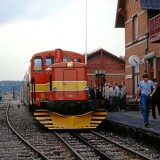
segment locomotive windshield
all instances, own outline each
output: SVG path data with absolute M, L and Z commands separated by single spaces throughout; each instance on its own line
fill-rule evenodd
M 67 62 L 71 61 L 71 57 L 69 56 L 63 56 L 63 62 Z
M 54 61 L 53 57 L 46 57 L 46 66 L 51 66 L 54 62 Z
M 34 62 L 34 71 L 42 71 L 43 67 L 42 58 L 40 57 L 35 57 Z
M 81 59 L 79 57 L 75 57 L 77 58 L 74 58 L 74 62 L 81 62 Z

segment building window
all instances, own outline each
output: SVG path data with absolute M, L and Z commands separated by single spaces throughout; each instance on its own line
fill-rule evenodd
M 153 59 L 149 60 L 148 59 L 148 64 L 150 69 L 153 69 Z
M 152 79 L 154 78 L 154 65 L 153 60 L 155 59 L 149 59 L 148 62 L 148 70 L 149 78 Z
M 133 19 L 133 41 L 138 40 L 138 16 L 134 16 Z

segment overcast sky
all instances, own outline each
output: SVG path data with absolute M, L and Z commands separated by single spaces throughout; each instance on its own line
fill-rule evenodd
M 29 65 L 30 60 L 33 54 L 43 51 L 49 50 L 53 50 L 57 48 L 60 48 L 64 50 L 75 51 L 83 54 L 85 51 L 85 34 L 86 0 L 0 0 L 0 80 L 22 80 L 27 69 Z M 102 48 L 117 56 L 124 56 L 125 52 L 124 43 L 124 29 L 115 28 L 115 20 L 117 4 L 117 0 L 87 0 L 88 6 L 87 12 L 88 18 L 87 22 L 88 26 L 87 29 L 87 52 L 90 52 L 98 48 Z

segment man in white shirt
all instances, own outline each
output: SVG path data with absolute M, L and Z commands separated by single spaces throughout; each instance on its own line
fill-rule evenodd
M 149 111 L 150 103 L 152 96 L 156 91 L 156 88 L 153 82 L 154 81 L 152 81 L 148 79 L 148 75 L 149 74 L 145 73 L 142 75 L 142 79 L 144 80 L 140 81 L 137 94 L 136 99 L 137 102 L 138 97 L 140 94 L 141 92 L 141 99 L 142 107 L 142 111 L 145 127 L 147 127 L 148 129 L 149 125 L 148 121 L 149 117 Z

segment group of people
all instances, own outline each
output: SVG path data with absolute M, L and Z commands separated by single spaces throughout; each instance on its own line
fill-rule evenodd
M 150 104 L 152 107 L 152 113 L 153 119 L 156 119 L 156 114 L 155 110 L 156 106 L 157 106 L 159 114 L 160 116 L 160 86 L 159 88 L 157 79 L 149 80 L 148 74 L 146 73 L 145 72 L 142 76 L 143 81 L 140 81 L 137 93 L 136 100 L 136 102 L 139 96 L 140 96 L 142 107 L 142 111 L 144 122 L 145 127 L 149 128 L 149 118 Z
M 158 83 L 157 79 L 149 80 L 148 74 L 146 73 L 145 72 L 142 76 L 143 81 L 140 81 L 136 97 L 136 102 L 140 96 L 140 100 L 142 107 L 142 113 L 145 127 L 149 128 L 149 116 L 150 106 L 152 106 L 152 113 L 153 119 L 156 119 L 156 107 L 157 107 L 159 115 L 160 115 L 160 87 L 158 84 Z M 115 81 L 113 84 L 109 83 L 105 83 L 103 87 L 100 87 L 100 88 L 95 85 L 93 87 L 89 87 L 88 94 L 90 99 L 102 99 L 102 98 L 106 100 L 106 109 L 109 111 L 113 111 L 126 110 L 126 104 L 127 88 L 124 81 L 123 81 L 119 87 Z
M 109 111 L 114 111 L 125 110 L 126 108 L 126 101 L 127 89 L 125 85 L 125 82 L 123 82 L 122 81 L 121 86 L 118 86 L 116 82 L 112 83 L 114 84 L 109 83 L 105 83 L 103 87 L 104 88 L 100 88 L 95 86 L 92 88 L 93 87 L 89 87 L 89 98 L 92 99 L 96 98 L 97 99 L 101 99 L 101 98 L 105 99 L 106 103 L 106 109 Z

